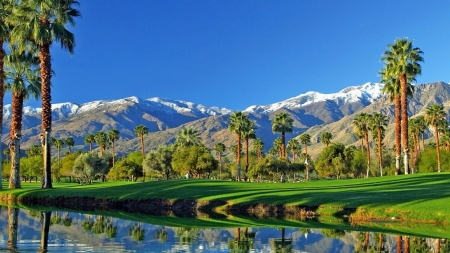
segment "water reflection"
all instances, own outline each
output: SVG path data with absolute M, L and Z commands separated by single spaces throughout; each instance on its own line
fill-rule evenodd
M 317 229 L 284 227 L 274 228 L 252 228 L 248 227 L 234 228 L 195 228 L 154 225 L 142 222 L 119 219 L 105 215 L 96 215 L 57 211 L 51 212 L 43 212 L 6 207 L 1 207 L 0 212 L 0 251 L 19 252 L 166 252 L 237 252 L 241 253 L 252 252 L 338 252 L 342 253 L 373 252 L 401 252 L 405 253 L 422 252 L 450 252 L 450 243 L 447 239 L 422 238 L 405 235 L 395 235 L 362 231 L 352 231 L 337 229 Z

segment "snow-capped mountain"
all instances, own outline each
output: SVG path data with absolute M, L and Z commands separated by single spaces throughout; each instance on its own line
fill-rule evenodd
M 346 103 L 355 103 L 360 102 L 364 104 L 369 104 L 376 100 L 382 96 L 381 92 L 384 85 L 379 83 L 373 83 L 369 82 L 359 86 L 350 86 L 336 93 L 326 94 L 318 93 L 320 92 L 311 91 L 283 101 L 264 106 L 265 105 L 254 105 L 247 108 L 244 112 L 266 114 L 282 109 L 296 109 L 320 102 L 332 101 L 336 103 L 336 105 L 341 106 Z

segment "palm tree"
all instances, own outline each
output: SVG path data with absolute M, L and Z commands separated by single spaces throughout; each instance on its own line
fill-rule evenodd
M 421 74 L 421 67 L 419 63 L 423 62 L 422 51 L 418 48 L 413 48 L 412 41 L 409 41 L 406 37 L 401 39 L 396 39 L 393 44 L 388 44 L 388 50 L 383 53 L 382 59 L 386 65 L 384 70 L 387 77 L 390 77 L 399 81 L 400 85 L 401 113 L 401 132 L 403 141 L 405 174 L 408 174 L 408 102 L 407 98 L 408 94 L 408 81 L 415 79 L 416 76 Z
M 298 153 L 300 150 L 300 144 L 298 140 L 294 138 L 288 141 L 287 149 L 290 150 L 290 151 L 292 155 L 292 162 L 295 163 L 296 161 L 297 155 L 298 157 Z
M 89 152 L 90 151 L 91 153 L 92 149 L 92 146 L 95 141 L 95 135 L 91 133 L 89 133 L 85 136 L 84 140 L 85 144 L 89 144 L 90 146 Z
M 71 147 L 73 147 L 75 143 L 74 138 L 72 137 L 67 137 L 65 140 L 65 145 L 67 145 L 68 149 L 68 153 L 71 154 Z
M 248 117 L 241 112 L 235 112 L 230 116 L 229 120 L 230 120 L 228 127 L 229 131 L 236 134 L 237 138 L 237 148 L 236 152 L 237 156 L 237 168 L 238 166 L 237 180 L 239 181 L 241 180 L 240 175 L 241 166 L 240 165 L 241 143 L 242 133 L 245 131 L 246 127 L 246 121 Z
M 275 117 L 272 122 L 272 131 L 275 133 L 281 133 L 282 144 L 281 153 L 281 157 L 285 157 L 285 133 L 292 133 L 293 129 L 293 120 L 289 114 L 285 112 L 281 112 L 277 114 L 276 113 Z
M 321 134 L 320 138 L 322 143 L 326 145 L 327 148 L 331 142 L 332 136 L 333 135 L 329 132 L 325 132 Z
M 258 160 L 262 159 L 262 152 L 264 148 L 264 143 L 260 138 L 256 138 L 253 142 L 253 149 L 256 151 Z
M 394 102 L 395 114 L 395 144 L 396 162 L 396 166 L 395 175 L 399 174 L 400 167 L 401 147 L 401 100 L 400 83 L 397 77 L 389 76 L 385 66 L 379 73 L 381 76 L 381 82 L 385 84 L 382 89 L 382 93 L 389 95 L 390 102 Z M 415 81 L 415 77 L 408 76 L 407 91 L 407 96 L 411 97 L 415 87 L 411 85 L 410 82 Z
M 112 150 L 112 164 L 114 167 L 115 161 L 115 141 L 119 139 L 119 131 L 116 129 L 110 129 L 107 134 L 108 140 L 111 144 Z
M 414 118 L 410 119 L 408 124 L 411 138 L 413 143 L 412 146 L 413 158 L 417 159 L 420 148 L 419 133 L 420 135 L 420 127 L 419 123 L 418 118 Z M 411 168 L 411 172 L 412 174 L 412 170 Z M 412 159 L 413 161 L 415 160 L 413 159 Z
M 6 53 L 4 49 L 4 45 L 9 38 L 11 29 L 12 27 L 8 24 L 7 20 L 11 15 L 11 9 L 13 5 L 10 1 L 0 1 L 0 115 L 3 115 L 4 93 L 5 74 L 4 71 L 4 60 Z M 0 136 L 2 133 L 3 127 L 3 117 L 0 117 Z M 3 169 L 2 164 L 0 161 L 0 180 L 1 183 L 3 181 L 2 174 Z M 0 150 L 2 150 L 2 142 L 0 142 Z M 2 160 L 1 153 L 0 151 L 0 160 Z M 0 184 L 0 189 L 2 189 L 2 185 Z
M 441 162 L 440 158 L 439 139 L 439 131 L 440 131 L 439 127 L 445 120 L 446 122 L 446 114 L 442 105 L 434 104 L 432 105 L 426 109 L 425 116 L 425 120 L 426 124 L 434 128 L 435 133 L 436 149 L 438 165 L 438 172 L 441 172 Z
M 275 139 L 273 143 L 273 147 L 276 151 L 277 150 L 279 157 L 282 157 L 282 150 L 283 142 L 281 137 L 279 137 Z
M 180 132 L 177 134 L 176 139 L 176 144 L 180 146 L 186 146 L 188 147 L 196 145 L 198 146 L 202 146 L 201 139 L 197 130 L 195 130 L 192 128 L 182 128 Z
M 380 173 L 381 178 L 383 174 L 382 167 L 382 153 L 383 141 L 385 129 L 388 123 L 387 117 L 384 115 L 380 113 L 376 113 L 372 115 L 370 122 L 370 129 L 372 132 L 374 136 L 375 134 L 378 144 L 378 158 Z
M 103 154 L 106 149 L 108 145 L 108 139 L 106 133 L 102 132 L 103 131 L 98 131 L 94 136 L 95 141 L 98 146 L 99 146 L 100 156 L 103 157 Z
M 39 88 L 40 88 L 39 71 L 37 67 L 37 58 L 29 52 L 19 54 L 13 47 L 10 54 L 5 59 L 5 66 L 6 82 L 5 89 L 11 91 L 12 95 L 12 112 L 10 136 L 9 147 L 11 151 L 11 168 L 9 188 L 21 188 L 20 177 L 20 144 L 22 124 L 23 106 L 24 101 L 30 97 L 39 98 L 40 93 Z
M 58 154 L 58 160 L 59 164 L 61 160 L 60 153 L 61 149 L 64 145 L 64 140 L 60 139 L 58 139 L 51 137 L 51 142 L 52 146 L 56 147 Z
M 72 6 L 80 4 L 74 0 L 55 1 L 53 0 L 29 0 L 27 1 L 19 1 L 19 3 L 13 10 L 16 22 L 11 34 L 11 44 L 17 43 L 21 49 L 25 48 L 25 44 L 31 42 L 39 49 L 41 80 L 42 108 L 42 137 L 44 148 L 44 183 L 43 188 L 52 188 L 51 177 L 51 155 L 50 138 L 52 118 L 51 103 L 51 81 L 52 73 L 50 48 L 54 42 L 58 42 L 62 48 L 67 49 L 72 55 L 75 44 L 74 35 L 66 29 L 67 22 L 74 27 L 75 23 L 74 18 L 80 16 L 80 12 Z
M 426 127 L 425 120 L 425 119 L 424 115 L 419 115 L 421 116 L 416 117 L 416 122 L 418 126 L 419 133 L 421 134 L 422 148 L 421 150 L 424 150 L 425 147 L 424 142 L 424 135 Z M 419 146 L 419 151 L 420 149 L 420 144 Z
M 353 124 L 357 130 L 358 131 L 364 134 L 364 138 L 366 146 L 367 154 L 367 173 L 366 177 L 368 178 L 369 177 L 370 165 L 370 150 L 368 134 L 369 129 L 369 125 L 371 121 L 371 115 L 366 113 L 361 113 L 357 115 L 353 121 Z
M 219 158 L 220 170 L 219 178 L 222 179 L 222 175 L 221 177 L 223 165 L 222 160 L 222 155 L 225 151 L 226 148 L 224 144 L 219 142 L 215 144 L 214 149 L 217 153 Z
M 300 137 L 300 142 L 304 145 L 305 151 L 305 157 L 306 157 L 305 161 L 306 169 L 306 181 L 310 180 L 309 179 L 309 169 L 307 147 L 307 145 L 311 143 L 311 138 L 309 134 L 302 134 Z
M 139 137 L 141 146 L 141 151 L 142 159 L 144 159 L 145 155 L 144 139 L 144 135 L 148 134 L 149 131 L 148 128 L 141 124 L 135 127 L 134 130 L 137 136 Z M 145 183 L 145 172 L 143 168 L 143 180 Z
M 242 138 L 244 139 L 245 149 L 246 162 L 245 173 L 245 179 L 247 179 L 248 168 L 249 166 L 249 140 L 252 139 L 256 139 L 256 134 L 255 132 L 256 124 L 248 118 L 247 117 L 245 124 L 245 128 L 243 132 L 242 133 Z

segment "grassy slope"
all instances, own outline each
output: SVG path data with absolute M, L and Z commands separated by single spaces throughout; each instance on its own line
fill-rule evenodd
M 393 230 L 401 233 L 431 235 L 450 238 L 446 228 L 450 222 L 450 173 L 434 173 L 351 180 L 323 180 L 304 183 L 288 183 L 282 184 L 230 182 L 224 181 L 200 180 L 175 180 L 140 183 L 118 182 L 98 183 L 80 186 L 75 184 L 54 184 L 55 188 L 50 190 L 40 189 L 38 183 L 22 183 L 23 188 L 11 190 L 7 189 L 0 190 L 0 195 L 9 193 L 19 196 L 52 197 L 63 196 L 90 196 L 102 199 L 142 199 L 157 198 L 174 200 L 178 199 L 207 200 L 226 200 L 233 204 L 245 205 L 249 204 L 260 203 L 275 205 L 294 205 L 319 206 L 322 213 L 333 214 L 339 212 L 339 208 L 358 208 L 358 213 L 370 214 L 387 218 L 393 217 L 405 219 L 427 221 L 438 221 L 440 224 L 407 223 L 373 224 L 369 225 L 379 231 Z M 168 217 L 164 219 L 164 225 L 213 226 L 267 226 L 272 224 L 301 227 L 317 226 L 317 224 L 299 221 L 279 220 L 270 219 L 263 221 L 246 217 L 230 217 L 224 221 L 208 219 L 203 219 L 187 221 L 177 217 Z M 158 224 L 163 221 L 159 218 L 153 218 L 143 215 L 118 212 L 110 212 L 116 216 L 128 219 L 137 219 Z

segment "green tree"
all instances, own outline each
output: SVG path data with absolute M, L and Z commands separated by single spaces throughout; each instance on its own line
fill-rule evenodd
M 320 136 L 321 142 L 326 145 L 327 148 L 331 142 L 332 136 L 333 135 L 329 132 L 323 132 Z
M 281 137 L 279 137 L 275 139 L 273 143 L 273 148 L 278 152 L 276 153 L 280 156 L 278 157 L 282 157 L 282 155 L 283 141 Z
M 293 129 L 293 120 L 289 114 L 285 112 L 281 112 L 277 114 L 276 113 L 275 117 L 272 122 L 272 131 L 275 133 L 281 133 L 282 146 L 281 149 L 281 157 L 285 158 L 285 134 L 288 133 L 292 133 Z
M 219 142 L 215 144 L 214 149 L 217 153 L 219 158 L 219 165 L 220 169 L 219 178 L 222 179 L 222 173 L 223 165 L 222 156 L 225 151 L 226 147 L 224 144 Z
M 23 111 L 23 107 L 24 101 L 31 97 L 38 99 L 40 94 L 39 70 L 37 66 L 38 60 L 31 52 L 18 53 L 13 47 L 10 54 L 5 59 L 5 67 L 6 83 L 4 89 L 12 92 L 12 110 L 10 136 L 9 147 L 11 151 L 11 164 L 9 188 L 21 188 L 20 177 L 20 145 Z
M 93 143 L 95 143 L 95 135 L 91 133 L 89 133 L 85 136 L 84 140 L 85 144 L 89 144 L 90 148 L 89 149 L 90 153 L 92 150 Z
M 115 180 L 130 179 L 128 180 L 134 181 L 136 177 L 142 176 L 142 166 L 138 164 L 130 159 L 123 159 L 116 162 L 116 163 L 110 170 L 107 175 L 110 179 Z
M 111 144 L 112 150 L 112 159 L 113 157 L 112 163 L 113 167 L 115 163 L 115 141 L 119 139 L 119 131 L 116 129 L 112 129 L 107 132 L 107 136 L 108 140 Z
M 345 174 L 351 172 L 349 171 L 351 159 L 347 159 L 346 149 L 344 144 L 340 143 L 333 143 L 327 147 L 325 147 L 319 155 L 316 162 L 315 161 L 315 166 L 321 177 L 335 177 L 339 178 L 341 174 Z
M 143 168 L 148 174 L 152 171 L 156 172 L 164 177 L 168 180 L 173 173 L 172 162 L 172 158 L 173 154 L 172 150 L 168 147 L 159 146 L 157 150 L 152 151 L 147 154 L 143 161 Z
M 418 48 L 413 48 L 412 42 L 406 38 L 396 39 L 393 44 L 388 44 L 388 49 L 383 54 L 381 60 L 385 62 L 385 75 L 399 81 L 400 85 L 401 113 L 401 132 L 403 141 L 405 174 L 409 174 L 408 143 L 408 83 L 409 81 L 415 79 L 416 76 L 421 74 L 421 69 L 420 62 L 423 62 L 422 51 Z
M 67 137 L 65 140 L 65 144 L 68 148 L 68 153 L 71 154 L 72 152 L 71 148 L 75 145 L 75 141 L 73 137 Z
M 185 175 L 187 174 L 192 175 L 196 177 L 207 176 L 214 170 L 217 168 L 217 161 L 212 155 L 210 151 L 204 147 L 194 146 L 189 147 L 184 147 L 180 148 L 173 154 L 172 161 L 172 168 L 181 175 Z
M 51 81 L 52 73 L 50 48 L 54 42 L 58 42 L 62 47 L 66 49 L 72 54 L 75 44 L 74 36 L 70 31 L 66 29 L 66 24 L 75 25 L 74 18 L 80 16 L 80 12 L 72 6 L 78 5 L 78 1 L 72 0 L 57 1 L 51 0 L 29 0 L 27 1 L 19 1 L 19 3 L 14 9 L 14 14 L 16 22 L 11 34 L 11 44 L 17 43 L 22 50 L 26 43 L 32 42 L 39 50 L 40 66 L 42 105 L 42 134 L 44 146 L 44 175 L 45 180 L 43 188 L 52 188 L 51 177 L 51 155 L 50 138 L 52 118 L 51 101 Z
M 228 127 L 229 131 L 236 134 L 237 138 L 237 148 L 236 152 L 237 156 L 236 157 L 238 170 L 237 173 L 237 180 L 240 181 L 241 179 L 240 175 L 241 169 L 240 161 L 242 132 L 243 133 L 244 132 L 246 128 L 246 124 L 248 117 L 242 112 L 235 112 L 230 116 L 229 121 L 230 121 Z
M 85 153 L 78 156 L 74 163 L 73 170 L 73 174 L 80 178 L 80 179 L 84 179 L 86 183 L 91 183 L 94 176 L 104 174 L 107 167 L 107 162 L 101 157 L 97 153 L 89 152 L 90 153 Z
M 388 123 L 387 117 L 386 116 L 382 114 L 377 112 L 371 116 L 369 124 L 370 130 L 371 130 L 373 135 L 377 141 L 378 152 L 378 159 L 380 172 L 380 176 L 384 175 L 383 174 L 383 170 L 382 155 L 383 140 L 385 135 L 385 129 Z
M 441 127 L 445 121 L 446 123 L 446 116 L 447 116 L 442 105 L 436 104 L 432 105 L 426 109 L 425 116 L 425 120 L 426 124 L 434 128 L 435 138 L 436 144 L 437 164 L 438 172 L 441 172 L 441 159 L 440 155 L 439 138 L 439 133 L 441 130 L 440 125 Z
M 357 132 L 361 132 L 364 134 L 364 138 L 366 147 L 367 155 L 367 171 L 366 175 L 367 179 L 369 177 L 370 165 L 370 150 L 368 133 L 371 120 L 371 115 L 366 113 L 361 113 L 357 115 L 353 121 L 353 124 L 356 129 Z
M 63 139 L 57 139 L 52 137 L 51 140 L 51 142 L 52 146 L 56 147 L 58 154 L 58 162 L 59 164 L 61 159 L 60 152 L 61 154 L 61 149 L 64 145 L 64 143 L 65 143 Z

